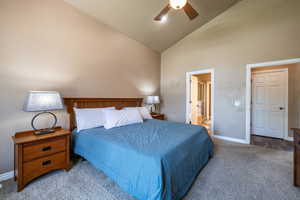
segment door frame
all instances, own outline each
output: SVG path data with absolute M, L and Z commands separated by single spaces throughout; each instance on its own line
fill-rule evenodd
M 250 64 L 246 65 L 246 139 L 246 143 L 250 144 L 251 128 L 251 103 L 252 87 L 251 80 L 252 74 L 251 70 L 254 68 L 266 67 L 271 66 L 275 66 L 293 64 L 300 63 L 300 58 L 297 58 L 295 59 L 281 60 L 277 61 L 267 62 L 252 64 Z M 284 139 L 291 140 L 292 140 L 291 136 Z
M 285 113 L 284 124 L 285 128 L 284 132 L 283 137 L 282 139 L 292 141 L 293 139 L 293 138 L 288 136 L 289 130 L 289 119 L 288 121 L 289 115 L 289 77 L 288 72 L 289 72 L 288 68 L 284 68 L 280 69 L 267 69 L 262 71 L 252 72 L 251 73 L 251 79 L 253 76 L 253 74 L 271 73 L 274 72 L 287 72 L 283 75 L 285 75 L 285 88 L 287 88 L 287 90 L 285 92 L 285 97 L 286 95 L 285 102 Z M 253 89 L 252 83 L 251 85 L 251 90 Z M 253 96 L 251 91 L 251 98 L 252 100 L 252 96 Z M 252 105 L 251 107 L 251 114 L 252 112 Z M 250 119 L 251 120 L 252 122 L 252 119 Z M 250 123 L 251 126 L 251 121 Z M 250 133 L 251 135 L 251 132 Z
M 214 135 L 214 105 L 215 87 L 215 69 L 213 68 L 208 68 L 210 69 L 206 69 L 189 72 L 186 72 L 186 123 L 190 123 L 191 119 L 191 108 L 190 104 L 191 98 L 191 77 L 192 75 L 205 74 L 210 73 L 211 75 L 211 134 Z

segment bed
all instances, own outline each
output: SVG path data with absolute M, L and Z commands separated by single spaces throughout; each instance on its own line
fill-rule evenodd
M 143 99 L 110 99 L 110 101 L 105 101 L 105 99 L 71 99 L 69 98 L 65 100 L 70 116 L 70 126 L 73 131 L 73 151 L 87 160 L 98 169 L 102 171 L 120 186 L 124 191 L 141 200 L 174 200 L 181 199 L 188 191 L 198 174 L 213 155 L 213 144 L 205 128 L 200 126 L 190 125 L 182 123 L 171 122 L 152 119 L 140 124 L 134 124 L 107 130 L 102 127 L 84 130 L 77 133 L 74 118 L 73 107 L 84 108 L 115 106 L 120 109 L 127 106 L 135 107 L 141 105 Z

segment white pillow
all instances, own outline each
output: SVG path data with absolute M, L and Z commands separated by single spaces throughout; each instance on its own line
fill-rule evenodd
M 153 119 L 149 111 L 146 107 L 126 107 L 124 108 L 125 110 L 132 109 L 137 109 L 140 113 L 143 119 Z
M 104 128 L 107 129 L 133 124 L 138 123 L 143 123 L 143 120 L 141 115 L 137 109 L 131 109 L 127 110 L 107 110 L 103 111 L 103 112 L 105 116 L 105 121 Z
M 106 110 L 113 110 L 116 108 L 114 107 L 109 107 L 105 108 L 101 108 L 87 109 L 82 109 L 74 108 L 75 115 L 76 119 L 77 129 L 78 132 L 82 130 L 93 128 L 97 127 L 104 126 L 105 121 L 105 117 L 103 111 Z

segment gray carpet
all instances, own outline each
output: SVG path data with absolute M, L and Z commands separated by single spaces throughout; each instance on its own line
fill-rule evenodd
M 285 200 L 300 200 L 300 189 L 293 186 L 292 152 L 281 151 L 254 146 L 215 141 L 216 145 L 216 153 L 214 157 L 202 171 L 184 200 Z M 85 161 L 76 164 L 69 172 L 59 171 L 49 174 L 28 185 L 22 192 L 16 194 L 16 184 L 12 181 L 5 181 L 0 192 L 0 199 L 19 200 L 90 200 L 130 200 L 134 199 L 124 192 L 113 182 L 102 173 Z

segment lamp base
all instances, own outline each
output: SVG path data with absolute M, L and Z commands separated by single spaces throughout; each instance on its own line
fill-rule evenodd
M 42 135 L 52 133 L 56 132 L 55 131 L 54 129 L 45 129 L 43 130 L 35 131 L 34 134 L 37 135 Z
M 45 134 L 54 133 L 55 131 L 55 127 L 57 122 L 57 118 L 56 115 L 50 112 L 43 112 L 36 114 L 33 118 L 31 122 L 31 125 L 34 130 L 35 130 L 34 134 L 37 135 L 41 135 Z M 39 130 L 36 128 L 35 128 L 34 124 L 34 120 L 39 116 L 43 114 L 48 114 L 52 115 L 54 119 L 54 123 L 51 128 L 48 128 Z

